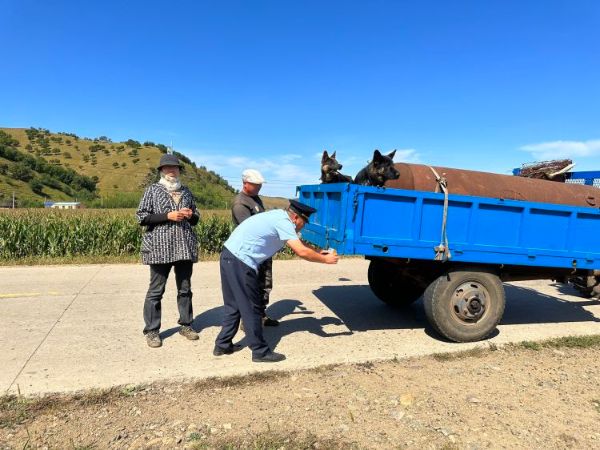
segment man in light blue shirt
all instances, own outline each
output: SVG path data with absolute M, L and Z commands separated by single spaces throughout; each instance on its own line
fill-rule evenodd
M 262 300 L 260 296 L 258 269 L 261 263 L 272 256 L 286 244 L 299 256 L 307 261 L 331 264 L 337 264 L 338 256 L 333 253 L 314 251 L 302 243 L 297 234 L 309 220 L 309 216 L 317 210 L 294 200 L 290 200 L 290 205 L 287 210 L 275 210 L 255 215 L 243 221 L 233 232 L 224 245 L 220 260 L 221 281 L 225 310 L 221 331 L 216 340 L 213 355 L 218 356 L 232 353 L 238 349 L 232 342 L 240 324 L 240 319 L 244 321 L 246 335 L 254 362 L 276 362 L 286 359 L 284 355 L 272 351 L 264 339 L 262 323 Z

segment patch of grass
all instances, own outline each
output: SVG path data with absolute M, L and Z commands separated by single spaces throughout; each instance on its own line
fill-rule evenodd
M 468 358 L 481 357 L 485 355 L 490 351 L 495 351 L 488 348 L 479 346 L 467 350 L 455 352 L 435 353 L 431 355 L 435 360 L 443 362 L 455 360 Z
M 530 350 L 538 351 L 542 349 L 542 347 L 541 343 L 532 341 L 523 341 L 519 344 L 522 348 Z
M 367 362 L 356 363 L 355 366 L 358 369 L 366 372 L 370 372 L 374 370 L 375 366 L 375 364 L 374 363 L 370 361 L 365 361 Z
M 74 395 L 73 398 L 79 405 L 84 406 L 103 405 L 111 403 L 122 394 L 118 387 L 113 387 L 105 389 L 93 389 L 80 393 Z
M 595 399 L 591 402 L 594 407 L 596 411 L 596 412 L 600 413 L 600 400 L 596 399 Z
M 459 450 L 460 448 L 457 443 L 447 442 L 441 448 L 440 446 L 440 450 Z
M 197 432 L 193 432 L 188 436 L 188 440 L 192 442 L 195 441 L 200 441 L 202 440 L 202 436 L 201 434 Z
M 71 445 L 73 450 L 93 450 L 97 448 L 95 444 L 80 445 L 76 444 L 72 441 Z
M 208 389 L 223 388 L 254 385 L 290 376 L 290 373 L 273 370 L 251 373 L 244 375 L 237 375 L 226 377 L 214 377 L 194 382 L 193 385 L 195 389 L 200 391 Z
M 579 349 L 600 347 L 600 335 L 588 335 L 586 336 L 569 336 L 539 341 L 524 341 L 516 345 L 526 349 L 537 350 L 544 348 L 553 348 L 557 349 L 562 348 L 581 348 Z
M 553 339 L 546 341 L 542 342 L 545 347 L 564 348 L 585 348 L 600 347 L 600 335 L 589 335 L 587 336 L 570 336 Z
M 130 264 L 141 263 L 141 257 L 138 255 L 122 255 L 120 256 L 81 256 L 59 257 L 45 257 L 41 256 L 37 257 L 29 257 L 17 258 L 9 260 L 0 259 L 0 266 L 20 266 L 25 265 L 29 266 L 38 265 L 51 265 L 94 264 Z
M 30 418 L 47 411 L 55 409 L 61 403 L 60 396 L 51 395 L 40 397 L 28 397 L 20 395 L 9 395 L 0 396 L 0 428 L 6 428 L 11 427 L 25 423 Z
M 323 449 L 356 449 L 360 448 L 356 444 L 332 439 L 321 439 L 313 435 L 300 435 L 296 433 L 284 434 L 280 434 L 270 432 L 251 436 L 237 437 L 230 436 L 224 437 L 207 438 L 192 444 L 191 449 L 196 450 L 275 450 L 283 449 L 290 450 Z
M 131 397 L 136 395 L 136 393 L 143 391 L 146 387 L 143 385 L 130 385 L 132 384 L 121 387 L 121 388 L 119 392 L 120 396 L 125 397 Z
M 59 394 L 42 396 L 38 397 L 34 396 L 28 397 L 20 395 L 8 395 L 0 396 L 0 428 L 6 428 L 11 427 L 25 423 L 28 419 L 41 414 L 46 414 L 56 410 L 65 409 L 74 404 L 81 407 L 85 407 L 110 404 L 116 401 L 120 398 L 128 398 L 145 389 L 145 385 L 127 385 L 129 386 L 113 387 L 106 389 L 94 389 L 73 394 Z
M 9 428 L 24 423 L 29 418 L 28 409 L 28 400 L 24 397 L 13 395 L 7 395 L 0 397 L 0 428 Z

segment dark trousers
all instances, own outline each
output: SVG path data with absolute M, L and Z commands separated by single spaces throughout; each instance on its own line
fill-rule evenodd
M 270 349 L 263 336 L 262 315 L 264 308 L 264 301 L 261 295 L 258 273 L 235 257 L 228 249 L 224 248 L 220 258 L 221 283 L 225 310 L 221 331 L 217 337 L 216 344 L 219 348 L 227 349 L 231 347 L 233 339 L 239 327 L 240 317 L 244 322 L 245 332 L 248 343 L 254 357 L 261 357 L 269 353 Z
M 259 288 L 263 302 L 263 306 L 261 316 L 264 317 L 266 316 L 266 308 L 269 302 L 270 295 L 272 288 L 273 284 L 272 279 L 272 258 L 269 258 L 262 263 L 259 267 L 258 273 L 259 283 Z
M 193 265 L 192 261 L 178 261 L 173 263 L 150 265 L 150 284 L 145 298 L 143 314 L 145 323 L 144 334 L 153 331 L 159 331 L 161 324 L 161 302 L 165 289 L 166 284 L 171 268 L 174 267 L 177 289 L 177 303 L 180 317 L 178 323 L 181 325 L 190 325 L 193 320 L 191 280 Z

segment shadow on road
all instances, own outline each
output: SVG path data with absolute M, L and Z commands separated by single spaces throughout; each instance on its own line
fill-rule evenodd
M 402 308 L 390 307 L 375 297 L 368 285 L 347 285 L 343 286 L 323 286 L 313 291 L 314 295 L 338 317 L 312 318 L 314 312 L 307 309 L 298 299 L 283 299 L 268 305 L 267 314 L 271 317 L 281 321 L 278 327 L 266 328 L 265 337 L 273 349 L 284 336 L 305 331 L 323 337 L 329 337 L 370 330 L 401 329 L 423 329 L 429 335 L 437 339 L 441 337 L 428 325 L 421 299 L 409 306 Z M 572 287 L 559 284 L 555 286 L 557 290 L 556 296 L 544 294 L 533 289 L 505 284 L 506 306 L 503 318 L 499 324 L 506 325 L 581 322 L 600 322 L 594 314 L 586 310 L 583 306 L 598 305 L 596 300 L 569 301 L 561 299 L 559 295 L 575 295 L 576 291 Z M 193 327 L 199 332 L 210 327 L 220 327 L 224 308 L 220 306 L 203 312 L 194 318 Z M 344 325 L 350 331 L 326 332 L 323 327 L 330 325 Z M 161 333 L 161 337 L 165 339 L 176 333 L 180 327 L 173 327 Z
M 317 298 L 340 318 L 351 331 L 364 331 L 376 329 L 407 329 L 424 328 L 427 324 L 421 301 L 404 308 L 397 308 L 389 306 L 375 297 L 368 285 L 347 285 L 345 286 L 323 286 L 313 292 Z
M 220 327 L 222 322 L 223 306 L 219 306 L 203 312 L 195 317 L 192 323 L 192 328 L 200 333 L 202 330 L 213 326 Z M 181 326 L 177 326 L 165 330 L 160 333 L 162 340 L 167 339 L 178 332 Z
M 599 318 L 582 307 L 597 304 L 599 302 L 586 300 L 580 301 L 572 301 L 564 300 L 557 296 L 548 295 L 532 289 L 510 285 L 505 285 L 506 299 L 506 308 L 501 325 L 522 324 L 561 323 L 572 322 L 600 322 Z M 571 295 L 576 295 L 576 291 L 571 288 L 566 290 L 564 285 L 557 285 L 557 295 L 561 295 L 561 292 Z
M 314 291 L 318 299 L 336 314 L 351 331 L 363 331 L 377 329 L 410 329 L 425 328 L 428 334 L 439 336 L 429 328 L 423 308 L 422 299 L 405 308 L 397 308 L 391 307 L 378 300 L 371 291 L 368 285 L 354 285 L 352 286 L 324 286 Z M 556 296 L 547 295 L 535 290 L 511 285 L 505 285 L 506 299 L 506 308 L 501 324 L 507 325 L 516 324 L 530 324 L 578 322 L 600 322 L 600 319 L 582 307 L 599 303 L 594 301 L 573 301 L 561 300 L 559 291 Z M 568 294 L 573 295 L 576 291 L 570 290 Z
M 315 312 L 307 310 L 299 300 L 291 299 L 285 299 L 276 302 L 268 308 L 267 314 L 271 317 L 281 321 L 278 327 L 265 327 L 265 338 L 273 349 L 275 348 L 283 337 L 298 332 L 307 332 L 322 337 L 330 337 L 346 335 L 351 335 L 352 332 L 343 327 L 344 323 L 338 317 L 328 317 L 316 318 L 311 316 Z M 323 328 L 328 325 L 332 325 L 341 326 L 344 331 L 334 332 L 328 332 Z

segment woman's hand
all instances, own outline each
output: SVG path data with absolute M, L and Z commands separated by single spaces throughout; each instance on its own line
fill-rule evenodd
M 182 208 L 179 212 L 183 213 L 185 218 L 188 219 L 192 218 L 193 212 L 190 208 Z
M 185 219 L 186 218 L 185 214 L 181 211 L 172 211 L 167 214 L 167 217 L 170 221 L 179 222 Z

